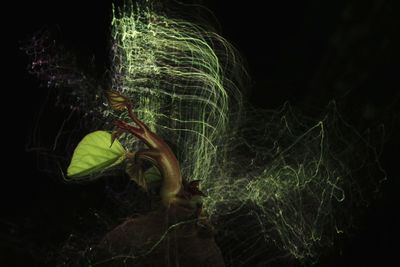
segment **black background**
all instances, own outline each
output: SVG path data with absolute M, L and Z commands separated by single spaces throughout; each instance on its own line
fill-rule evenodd
M 382 186 L 381 197 L 374 201 L 365 214 L 359 220 L 359 226 L 349 237 L 341 240 L 331 254 L 322 261 L 321 266 L 382 266 L 391 261 L 397 262 L 399 226 L 399 191 L 400 187 L 398 166 L 399 140 L 399 98 L 400 94 L 398 44 L 400 13 L 397 2 L 388 0 L 310 1 L 206 1 L 202 3 L 213 12 L 219 23 L 220 33 L 237 47 L 246 59 L 252 81 L 251 102 L 258 107 L 276 108 L 287 101 L 312 113 L 324 107 L 330 100 L 335 99 L 346 119 L 361 131 L 384 123 L 386 130 L 385 143 L 381 159 L 382 164 L 387 173 L 388 179 Z M 68 232 L 68 226 L 80 211 L 97 206 L 102 200 L 98 195 L 103 185 L 67 186 L 38 170 L 35 153 L 27 151 L 30 136 L 47 90 L 40 87 L 38 81 L 27 72 L 28 59 L 20 49 L 21 43 L 45 26 L 58 28 L 64 43 L 88 58 L 94 55 L 98 64 L 106 62 L 110 13 L 110 1 L 39 1 L 15 2 L 12 6 L 4 5 L 2 11 L 3 60 L 2 111 L 3 124 L 2 131 L 3 165 L 1 179 L 0 248 L 0 266 L 22 265 L 29 266 L 39 266 L 42 255 L 41 245 L 62 243 Z M 61 122 L 64 111 L 54 108 L 48 126 L 50 131 Z

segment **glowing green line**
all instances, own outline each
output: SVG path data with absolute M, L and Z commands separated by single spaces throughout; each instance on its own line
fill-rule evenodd
M 210 217 L 236 213 L 244 206 L 249 204 L 256 209 L 250 211 L 260 225 L 264 239 L 273 242 L 287 254 L 302 260 L 316 257 L 320 249 L 331 244 L 333 237 L 327 234 L 327 228 L 337 233 L 341 226 L 336 224 L 333 207 L 345 201 L 345 188 L 350 182 L 346 180 L 348 172 L 346 164 L 340 161 L 335 148 L 332 144 L 330 117 L 327 116 L 316 122 L 295 115 L 288 105 L 276 112 L 249 110 L 245 112 L 239 87 L 245 74 L 238 53 L 224 38 L 200 26 L 177 19 L 172 19 L 154 12 L 150 7 L 127 8 L 132 11 L 113 11 L 112 28 L 112 87 L 133 99 L 138 117 L 172 145 L 181 164 L 183 177 L 190 180 L 201 179 L 201 186 L 208 196 L 204 200 L 204 206 Z M 112 114 L 106 104 L 101 108 L 104 118 L 111 120 L 116 118 L 127 119 L 127 114 Z M 136 145 L 137 140 L 127 135 L 119 140 L 128 149 Z

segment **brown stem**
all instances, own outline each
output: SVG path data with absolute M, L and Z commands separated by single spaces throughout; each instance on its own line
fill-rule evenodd
M 137 152 L 135 156 L 152 162 L 159 170 L 163 178 L 160 193 L 163 204 L 167 207 L 174 203 L 179 204 L 179 199 L 178 195 L 182 190 L 182 180 L 179 163 L 175 155 L 165 141 L 155 133 L 150 130 L 143 122 L 138 119 L 132 110 L 132 105 L 128 98 L 114 91 L 113 91 L 108 94 L 113 96 L 109 98 L 112 106 L 118 106 L 118 104 L 124 105 L 127 108 L 129 117 L 133 120 L 137 127 L 132 126 L 123 121 L 116 121 L 114 124 L 121 130 L 131 133 L 141 140 L 148 146 L 148 150 Z M 120 101 L 117 103 L 113 103 L 113 99 Z

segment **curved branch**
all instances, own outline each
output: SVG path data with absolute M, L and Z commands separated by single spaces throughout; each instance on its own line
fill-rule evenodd
M 128 111 L 129 116 L 133 121 L 137 127 L 132 126 L 123 121 L 117 121 L 114 123 L 119 129 L 132 134 L 141 140 L 148 146 L 149 150 L 141 151 L 137 152 L 137 155 L 154 163 L 159 170 L 163 178 L 160 193 L 163 204 L 167 207 L 174 203 L 179 204 L 178 197 L 183 188 L 182 179 L 179 162 L 169 146 L 163 139 L 149 129 L 143 122 L 138 119 L 132 110 L 132 105 L 129 99 L 116 91 L 108 91 L 108 98 L 111 104 L 114 109 L 121 110 L 124 106 Z

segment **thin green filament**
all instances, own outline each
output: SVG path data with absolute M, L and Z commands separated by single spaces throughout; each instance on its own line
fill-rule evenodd
M 217 44 L 233 55 L 235 51 L 227 42 L 217 35 L 193 24 L 183 21 L 170 19 L 145 9 L 136 12 L 114 15 L 112 22 L 114 43 L 113 48 L 113 54 L 114 64 L 113 68 L 114 78 L 113 87 L 130 96 L 136 103 L 136 110 L 142 120 L 174 146 L 181 164 L 184 177 L 189 180 L 200 179 L 205 187 L 213 177 L 215 164 L 218 160 L 218 154 L 223 147 L 221 145 L 229 124 L 230 97 L 239 98 L 240 94 L 236 87 L 228 81 L 225 68 L 234 62 L 226 62 L 224 67 L 211 44 Z M 125 139 L 125 144 L 129 146 L 135 140 Z
M 112 87 L 128 96 L 134 101 L 137 114 L 150 128 L 171 144 L 181 164 L 183 176 L 189 180 L 201 180 L 202 190 L 208 195 L 204 200 L 204 207 L 211 218 L 238 212 L 244 206 L 249 207 L 249 213 L 257 219 L 259 230 L 255 231 L 269 242 L 276 244 L 285 254 L 301 260 L 316 258 L 321 248 L 331 245 L 335 234 L 343 230 L 335 218 L 336 209 L 345 201 L 345 189 L 352 183 L 349 179 L 349 167 L 341 160 L 350 150 L 349 144 L 342 140 L 336 128 L 335 116 L 331 114 L 314 121 L 299 116 L 286 105 L 281 111 L 244 110 L 241 92 L 238 88 L 245 73 L 236 50 L 220 36 L 192 23 L 160 15 L 148 8 L 132 8 L 128 11 L 113 11 L 112 28 Z M 130 136 L 124 136 L 120 142 L 133 150 L 139 141 Z M 118 116 L 122 119 L 127 119 L 126 114 L 114 114 L 108 110 L 105 103 L 102 111 L 105 118 L 110 120 Z

